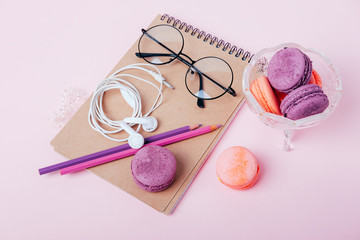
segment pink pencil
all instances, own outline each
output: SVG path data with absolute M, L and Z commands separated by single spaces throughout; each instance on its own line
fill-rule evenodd
M 102 164 L 119 159 L 135 154 L 140 149 L 130 149 L 120 152 L 116 153 L 102 157 L 89 161 L 68 167 L 60 170 L 61 175 L 64 175 L 70 173 L 79 171 L 88 168 Z M 144 145 L 145 146 L 149 145 L 153 145 L 164 146 L 173 143 L 197 136 L 210 132 L 222 126 L 220 125 L 211 125 L 191 131 L 157 141 Z

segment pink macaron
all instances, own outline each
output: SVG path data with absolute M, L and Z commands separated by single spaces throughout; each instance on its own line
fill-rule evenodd
M 246 189 L 252 186 L 255 182 L 257 178 L 259 171 L 259 165 L 257 160 L 251 151 L 246 148 L 239 146 L 233 146 L 223 151 L 217 160 L 216 165 L 216 173 L 220 181 L 224 184 L 232 188 L 237 189 Z
M 294 90 L 299 87 L 308 83 L 311 77 L 312 71 L 312 62 L 309 57 L 297 48 L 283 48 L 275 53 L 270 60 L 267 71 L 267 75 L 270 83 L 273 88 L 280 92 L 288 93 Z
M 176 171 L 176 160 L 173 154 L 167 149 L 163 147 L 153 145 L 149 145 L 142 148 L 137 152 L 132 160 L 131 165 L 131 169 L 134 181 L 140 188 L 146 191 L 151 192 L 156 192 L 163 191 L 171 185 L 174 180 Z
M 323 112 L 327 108 L 329 104 L 329 100 L 327 96 L 319 86 L 315 84 L 308 84 L 303 86 L 302 86 L 291 92 L 285 97 L 281 103 L 280 107 L 281 111 L 285 117 L 290 118 L 288 119 L 296 120 L 317 114 Z

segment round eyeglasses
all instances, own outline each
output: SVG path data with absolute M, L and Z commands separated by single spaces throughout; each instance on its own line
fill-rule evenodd
M 176 59 L 187 65 L 189 67 L 185 76 L 185 84 L 188 91 L 194 96 L 198 98 L 198 106 L 202 108 L 204 107 L 204 100 L 210 100 L 218 98 L 228 93 L 235 97 L 236 95 L 235 91 L 231 88 L 233 81 L 233 72 L 229 64 L 224 60 L 220 58 L 211 56 L 202 58 L 196 61 L 193 60 L 187 55 L 182 52 L 184 45 L 184 39 L 182 33 L 174 27 L 169 25 L 158 25 L 146 30 L 142 29 L 143 34 L 140 39 L 138 45 L 138 51 L 135 56 L 142 58 L 149 63 L 157 65 L 162 65 L 170 63 Z

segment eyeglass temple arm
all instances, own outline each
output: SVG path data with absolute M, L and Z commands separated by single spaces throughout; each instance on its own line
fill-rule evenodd
M 176 54 L 162 53 L 144 53 L 136 52 L 135 55 L 140 58 L 153 57 L 176 57 Z
M 135 55 L 140 58 L 153 57 L 175 57 L 180 61 L 187 65 L 189 67 L 191 67 L 194 62 L 192 63 L 179 56 L 175 54 L 165 53 L 144 53 L 136 52 Z M 192 61 L 191 58 L 190 58 L 187 56 L 190 60 Z M 186 56 L 187 55 L 183 54 L 184 55 Z
M 199 92 L 203 91 L 203 78 L 201 74 L 199 74 Z M 198 97 L 197 102 L 198 107 L 203 108 L 205 107 L 204 103 L 204 99 L 203 98 L 199 98 Z

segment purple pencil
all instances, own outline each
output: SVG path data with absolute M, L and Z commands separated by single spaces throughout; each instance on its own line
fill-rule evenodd
M 39 169 L 39 174 L 41 175 L 60 170 L 64 168 L 68 167 L 91 160 L 109 155 L 130 149 L 130 147 L 127 143 L 122 145 L 118 146 L 112 148 L 97 152 L 77 158 L 56 164 L 42 168 Z M 145 140 L 145 144 L 157 141 L 166 138 L 173 136 L 193 130 L 201 126 L 201 124 L 195 124 L 197 125 L 187 126 L 183 127 L 166 132 L 155 135 L 144 139 Z

